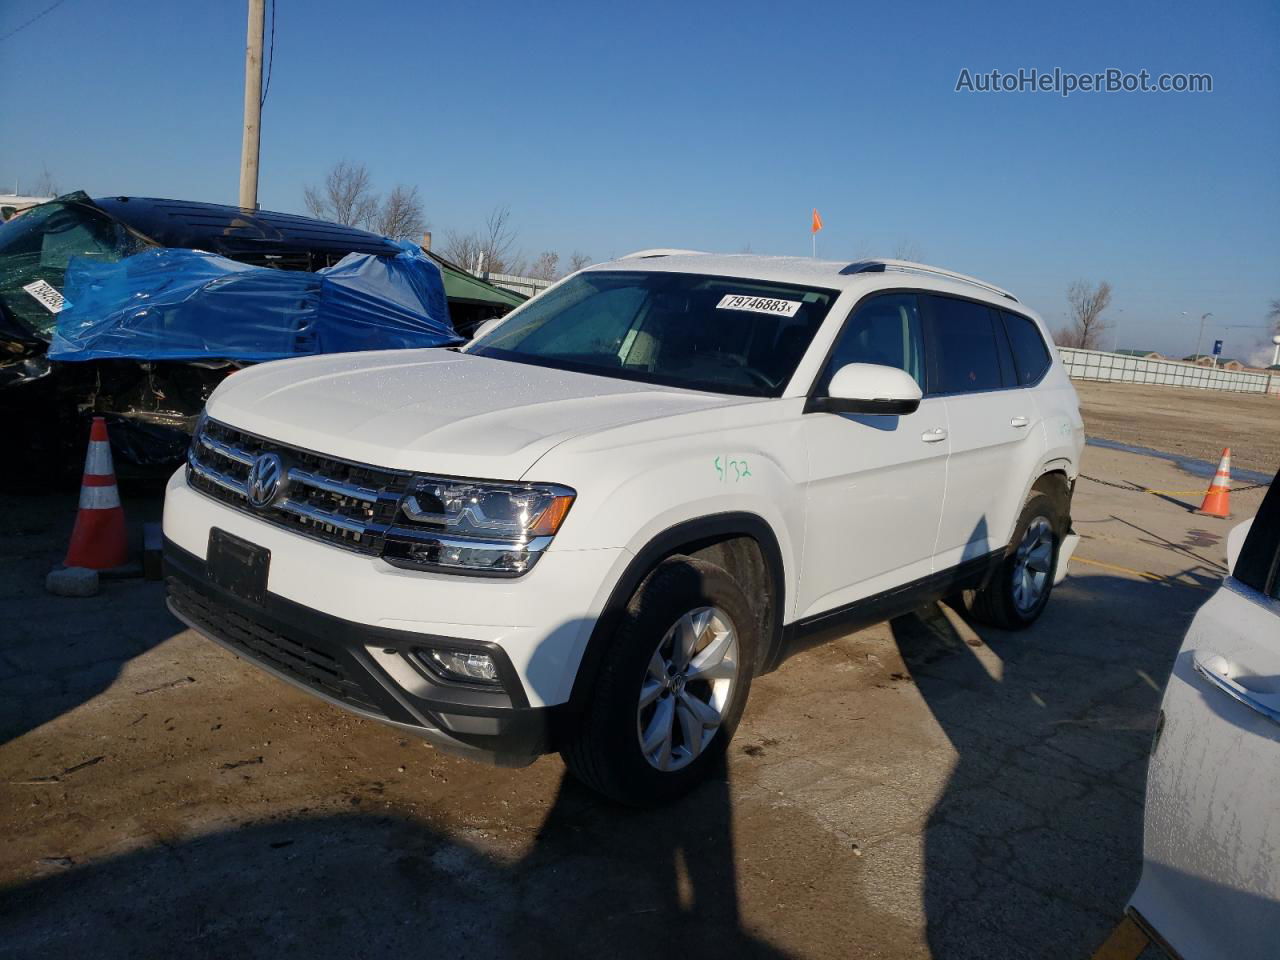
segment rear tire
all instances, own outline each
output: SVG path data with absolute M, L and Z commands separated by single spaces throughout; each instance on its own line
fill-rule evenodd
M 985 586 L 977 590 L 964 592 L 964 607 L 975 621 L 1007 630 L 1026 629 L 1039 618 L 1048 602 L 1052 590 L 1063 526 L 1063 521 L 1053 498 L 1038 490 L 1032 492 L 1020 516 L 1004 558 Z
M 761 631 L 755 613 L 739 585 L 725 569 L 705 561 L 679 556 L 664 561 L 648 576 L 630 599 L 619 627 L 611 638 L 583 715 L 560 749 L 569 772 L 590 788 L 618 802 L 633 806 L 647 806 L 670 800 L 688 791 L 719 764 L 744 709 L 756 663 Z

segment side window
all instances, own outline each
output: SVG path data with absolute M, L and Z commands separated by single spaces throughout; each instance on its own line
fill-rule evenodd
M 1021 386 L 1036 382 L 1047 370 L 1051 363 L 1051 355 L 1048 350 L 1036 324 L 1028 318 L 1013 314 L 1002 312 L 1003 321 L 1012 347 L 1018 382 Z
M 928 341 L 932 367 L 929 393 L 956 393 L 988 391 L 1002 388 L 1006 384 L 1002 374 L 1001 349 L 1007 349 L 997 336 L 995 310 L 982 304 L 941 296 L 929 295 L 931 319 Z
M 1234 578 L 1257 590 L 1280 600 L 1280 474 L 1278 474 L 1255 517 L 1232 573 Z
M 910 374 L 923 389 L 925 380 L 921 325 L 917 296 L 913 294 L 889 294 L 866 300 L 849 319 L 836 342 L 830 358 L 817 383 L 818 392 L 825 391 L 836 371 L 849 363 L 869 363 L 896 367 Z

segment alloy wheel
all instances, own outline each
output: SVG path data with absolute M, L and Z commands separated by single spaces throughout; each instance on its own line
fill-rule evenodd
M 642 752 L 649 764 L 664 773 L 678 770 L 693 762 L 714 738 L 733 694 L 739 673 L 738 635 L 730 616 L 718 607 L 699 607 L 684 614 L 666 631 L 650 659 L 640 689 L 637 716 L 637 732 Z
M 1051 524 L 1045 517 L 1036 517 L 1028 526 L 1015 552 L 1012 586 L 1013 600 L 1019 612 L 1025 615 L 1034 610 L 1048 589 L 1053 561 L 1054 537 Z

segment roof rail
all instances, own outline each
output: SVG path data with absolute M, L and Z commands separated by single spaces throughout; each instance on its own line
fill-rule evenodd
M 1011 292 L 973 277 L 937 267 L 909 261 L 879 258 L 875 258 L 852 262 L 838 272 L 842 275 L 851 275 L 865 273 L 895 271 L 930 274 L 973 285 L 1009 299 L 1015 303 L 1019 302 Z
M 617 258 L 621 260 L 656 258 L 675 255 L 702 254 L 703 251 L 675 248 L 652 248 L 633 252 Z

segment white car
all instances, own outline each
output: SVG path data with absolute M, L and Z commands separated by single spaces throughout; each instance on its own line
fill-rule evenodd
M 486 329 L 464 348 L 330 355 L 264 364 L 229 377 L 211 397 L 184 467 L 168 483 L 164 519 L 170 607 L 187 624 L 276 674 L 345 707 L 458 750 L 512 765 L 558 749 L 575 775 L 606 795 L 638 805 L 674 795 L 694 783 L 734 734 L 753 677 L 775 668 L 802 635 L 879 620 L 966 589 L 974 616 L 1008 628 L 1026 627 L 1038 618 L 1074 547 L 1069 508 L 1084 438 L 1076 395 L 1038 317 L 1000 288 L 937 268 L 886 260 L 834 263 L 806 259 L 648 251 L 574 274 Z
M 1280 744 L 1280 478 L 1278 474 L 1255 520 L 1232 531 L 1228 549 L 1231 573 L 1195 617 L 1177 657 L 1165 693 L 1148 775 L 1143 871 L 1129 908 L 1138 923 L 1173 955 L 1196 960 L 1274 957 L 1280 952 Z

